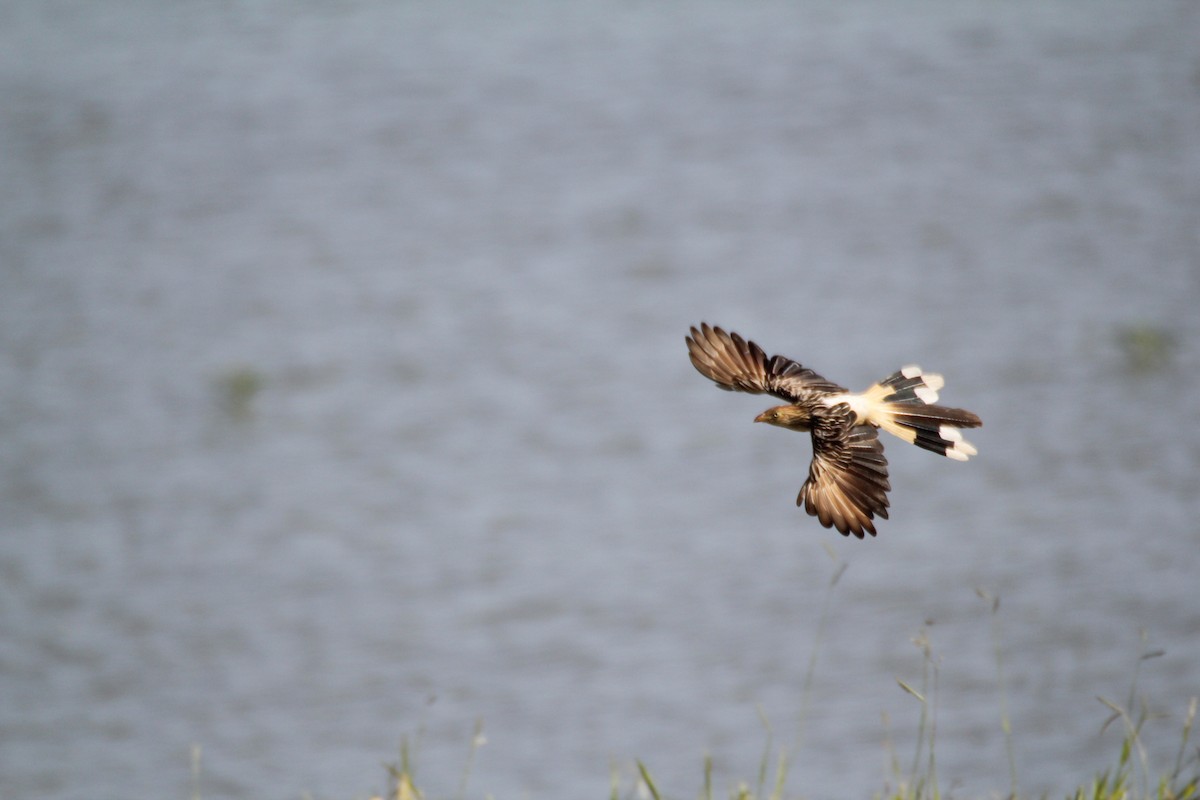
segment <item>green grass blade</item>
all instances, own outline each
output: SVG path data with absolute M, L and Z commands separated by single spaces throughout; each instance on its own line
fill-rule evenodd
M 654 800 L 662 800 L 658 790 L 648 770 L 640 759 L 636 762 L 642 779 Z

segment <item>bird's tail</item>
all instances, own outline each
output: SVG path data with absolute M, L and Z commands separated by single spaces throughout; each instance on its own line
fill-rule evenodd
M 864 393 L 870 410 L 868 421 L 896 436 L 929 451 L 962 461 L 977 453 L 976 448 L 964 439 L 960 429 L 980 427 L 982 423 L 978 416 L 966 410 L 936 405 L 939 390 L 944 386 L 944 379 L 940 374 L 924 373 L 917 365 L 908 365 L 873 386 Z

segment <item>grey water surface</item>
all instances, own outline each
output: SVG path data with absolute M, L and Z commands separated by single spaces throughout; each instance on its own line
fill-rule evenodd
M 695 797 L 711 753 L 718 792 L 755 777 L 764 748 L 788 748 L 791 796 L 868 799 L 911 766 L 921 708 L 898 678 L 936 704 L 937 778 L 955 796 L 1004 796 L 1012 787 L 1000 719 L 1008 708 L 1020 791 L 1060 795 L 1114 761 L 1122 730 L 1096 696 L 1126 704 L 1133 678 L 1158 719 L 1146 727 L 1152 768 L 1170 766 L 1189 697 L 1200 694 L 1200 238 L 1200 7 L 1188 2 L 833 3 L 629 2 L 60 3 L 11 0 L 0 11 L 0 798 L 351 798 L 381 791 L 404 738 L 428 796 L 457 796 L 477 719 L 487 735 L 471 766 L 468 797 L 606 798 L 614 765 L 628 793 L 640 758 L 670 797 Z M 948 376 L 943 401 L 979 412 L 978 457 L 960 465 L 889 439 L 893 512 L 874 541 L 843 540 L 792 505 L 811 454 L 806 439 L 750 422 L 769 400 L 719 392 L 688 365 L 682 336 L 701 319 L 731 328 L 857 389 L 911 361 Z

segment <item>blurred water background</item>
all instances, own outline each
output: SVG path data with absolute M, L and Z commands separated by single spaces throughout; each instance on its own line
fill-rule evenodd
M 907 769 L 921 707 L 895 680 L 919 686 L 925 659 L 911 640 L 927 629 L 937 658 L 938 779 L 960 797 L 1010 790 L 987 592 L 996 596 L 1020 790 L 1061 793 L 1113 761 L 1121 734 L 1095 696 L 1125 702 L 1141 655 L 1138 688 L 1166 719 L 1147 729 L 1156 765 L 1173 757 L 1188 697 L 1200 693 L 1200 435 L 1197 424 L 1200 359 L 1200 6 L 1189 2 L 747 3 L 5 2 L 0 14 L 0 798 L 180 797 L 189 794 L 192 747 L 201 746 L 204 798 L 360 797 L 380 789 L 403 736 L 411 740 L 420 785 L 437 796 L 456 793 L 477 718 L 489 738 L 474 760 L 470 797 L 607 797 L 611 763 L 627 778 L 640 757 L 673 797 L 700 790 L 704 754 L 713 755 L 718 789 L 754 775 L 767 738 L 758 709 L 790 752 L 793 795 L 867 798 L 890 782 L 888 739 Z M 719 392 L 689 366 L 682 336 L 701 319 L 735 329 L 856 389 L 913 360 L 949 377 L 943 400 L 982 415 L 978 459 L 959 465 L 889 440 L 894 511 L 875 541 L 842 540 L 791 505 L 810 460 L 807 440 L 750 422 L 768 401 Z M 809 692 L 803 688 L 831 578 L 841 567 Z

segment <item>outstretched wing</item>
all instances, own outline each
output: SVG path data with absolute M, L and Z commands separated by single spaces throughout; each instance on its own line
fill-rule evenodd
M 801 488 L 797 501 L 809 514 L 817 517 L 824 527 L 834 527 L 844 535 L 852 534 L 861 539 L 865 533 L 876 534 L 872 520 L 876 516 L 887 519 L 889 483 L 886 458 L 875 427 L 871 425 L 854 425 L 855 415 L 847 404 L 841 403 L 832 407 L 818 407 L 813 409 L 811 434 L 814 454 L 807 479 Z
M 721 328 L 702 323 L 699 329 L 693 326 L 686 340 L 691 361 L 698 371 L 715 382 L 721 389 L 759 394 L 766 393 L 794 403 L 813 393 L 842 393 L 847 389 L 827 380 L 815 372 L 784 356 L 776 355 L 769 358 L 757 344 L 746 340 L 736 333 L 728 333 Z

